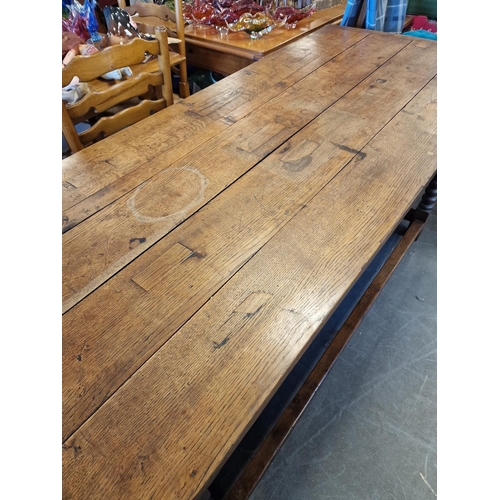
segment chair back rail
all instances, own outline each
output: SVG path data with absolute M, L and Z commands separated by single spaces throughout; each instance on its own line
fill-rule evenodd
M 183 17 L 182 0 L 175 0 L 175 12 L 165 5 L 161 5 L 136 1 L 132 6 L 127 6 L 126 0 L 118 0 L 118 6 L 133 16 L 138 29 L 140 32 L 152 34 L 157 26 L 165 26 L 170 36 L 182 41 L 174 45 L 174 50 L 180 57 L 171 57 L 170 65 L 173 73 L 179 76 L 179 95 L 183 98 L 189 97 L 190 93 L 188 79 L 184 28 L 185 22 Z
M 144 73 L 139 74 L 136 78 L 119 81 L 113 85 L 111 85 L 101 91 L 91 92 L 86 95 L 80 100 L 74 104 L 67 106 L 68 113 L 72 120 L 77 120 L 81 117 L 85 117 L 91 110 L 95 113 L 102 113 L 128 99 L 146 94 L 152 84 L 155 88 L 161 86 L 163 82 L 163 77 L 159 69 L 156 76 Z
M 110 46 L 99 52 L 88 56 L 76 56 L 62 71 L 62 86 L 68 85 L 74 76 L 78 76 L 79 80 L 86 83 L 88 92 L 74 104 L 68 104 L 63 101 L 62 126 L 63 134 L 73 154 L 91 143 L 113 134 L 145 118 L 151 114 L 173 104 L 173 96 L 167 31 L 163 26 L 155 29 L 156 40 L 149 41 L 137 38 L 126 44 Z M 105 73 L 128 66 L 133 74 L 121 80 L 106 80 L 101 78 Z M 74 125 L 91 119 L 90 128 L 82 132 L 77 132 Z M 154 57 L 146 60 L 146 53 Z M 111 109 L 118 106 L 124 109 Z
M 124 10 L 126 10 L 131 16 L 137 14 L 141 17 L 154 17 L 165 20 L 170 20 L 175 23 L 177 22 L 176 16 L 174 12 L 166 5 L 162 5 L 151 3 L 140 2 L 136 2 L 130 6 L 126 6 L 126 2 L 123 0 L 118 0 L 118 6 Z
M 111 135 L 121 130 L 130 124 L 135 123 L 150 116 L 154 112 L 159 111 L 165 107 L 165 101 L 163 99 L 155 101 L 144 100 L 136 106 L 121 111 L 111 116 L 102 118 L 93 126 L 79 134 L 81 142 L 91 142 L 99 138 L 101 134 Z
M 74 76 L 78 76 L 81 82 L 87 82 L 97 78 L 110 71 L 124 67 L 139 64 L 145 60 L 145 51 L 155 56 L 159 56 L 159 44 L 155 41 L 147 41 L 139 38 L 135 38 L 129 43 L 121 45 L 116 45 L 107 47 L 101 51 L 91 55 L 85 56 L 77 56 L 66 66 L 62 70 L 62 85 L 63 87 L 69 84 Z

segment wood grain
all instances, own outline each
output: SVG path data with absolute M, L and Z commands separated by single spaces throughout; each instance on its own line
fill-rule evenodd
M 322 112 L 369 74 L 379 65 L 410 42 L 403 38 L 392 44 L 386 44 L 381 38 L 362 42 L 302 79 L 252 113 L 243 118 L 226 132 L 222 144 L 218 136 L 167 169 L 162 155 L 152 163 L 163 167 L 156 175 L 148 179 L 144 178 L 145 168 L 140 169 L 141 180 L 135 184 L 148 182 L 148 192 L 156 188 L 162 193 L 160 198 L 148 198 L 148 204 L 156 206 L 152 212 L 148 206 L 141 207 L 136 203 L 137 191 L 124 196 L 67 234 L 63 235 L 63 243 L 68 249 L 69 259 L 63 261 L 63 311 L 67 310 L 115 273 L 119 269 L 157 241 L 284 142 L 315 116 Z M 345 77 L 333 86 L 329 81 L 332 70 L 342 72 Z M 351 69 L 350 58 L 355 53 L 360 59 L 360 65 Z M 97 253 L 101 258 L 95 259 L 87 266 L 87 256 L 89 252 Z M 301 114 L 294 113 L 296 99 L 302 101 Z M 139 246 L 129 244 L 138 239 L 143 243 Z M 310 87 L 316 88 L 316 93 L 310 96 Z M 220 174 L 220 165 L 224 165 L 224 174 Z M 94 236 L 90 239 L 86 236 L 90 230 Z M 247 130 L 256 131 L 250 135 Z M 135 217 L 129 217 L 131 210 Z
M 64 498 L 148 498 L 152 495 L 164 498 L 192 498 L 207 485 L 318 331 L 436 171 L 436 144 L 436 79 L 431 80 L 384 126 L 379 123 L 377 133 L 327 181 L 318 182 L 319 192 L 312 189 L 309 196 L 301 199 L 301 209 L 218 291 L 109 399 L 63 445 Z M 269 176 L 266 184 L 290 183 L 285 195 L 260 193 L 257 204 L 249 195 L 242 203 L 244 213 L 233 205 L 232 215 L 246 213 L 249 222 L 263 212 L 268 220 L 276 217 L 283 201 L 294 196 L 298 187 L 304 184 L 309 171 L 336 170 L 339 155 L 348 155 L 342 148 L 320 151 L 323 143 L 312 134 L 308 139 L 319 144 L 310 163 L 294 173 L 278 158 L 290 150 L 277 152 L 274 162 L 262 162 L 262 172 Z M 228 257 L 240 256 L 232 233 L 224 232 L 220 225 L 228 214 L 220 209 L 209 215 L 208 205 L 199 212 L 202 221 L 221 237 Z M 201 258 L 204 273 L 215 265 L 214 253 Z M 109 378 L 121 372 L 116 366 L 106 370 Z M 101 322 L 107 316 L 94 308 L 86 313 L 100 316 Z M 91 341 L 87 350 L 82 346 L 82 359 L 95 348 Z M 367 93 L 375 101 L 383 92 Z M 238 181 L 232 191 L 245 192 Z M 303 131 L 318 133 L 310 124 Z M 121 285 L 115 283 L 112 287 L 118 295 Z M 300 144 L 305 137 L 297 137 L 293 144 Z M 320 117 L 330 124 L 326 111 Z M 197 259 L 184 260 L 190 267 Z M 128 349 L 134 342 L 123 340 Z M 197 227 L 194 237 L 205 227 Z M 325 133 L 332 130 L 321 124 Z M 184 275 L 187 285 L 192 277 Z
M 334 363 L 348 343 L 353 334 L 378 296 L 402 258 L 420 233 L 424 224 L 421 220 L 414 220 L 410 225 L 400 241 L 354 308 L 292 400 L 285 409 L 276 423 L 245 467 L 241 474 L 224 497 L 224 500 L 246 500 L 250 495 L 269 466 L 272 460 L 277 453 L 324 380 L 330 371 Z
M 111 143 L 93 145 L 91 151 L 84 151 L 63 160 L 63 229 L 71 228 L 137 185 L 139 176 L 148 171 L 151 176 L 160 170 L 151 171 L 147 162 L 164 154 L 164 161 L 175 161 L 196 149 L 202 148 L 204 142 L 222 133 L 241 119 L 337 55 L 368 36 L 367 32 L 345 32 L 339 37 L 334 27 L 327 27 L 324 35 L 316 37 L 316 33 L 300 41 L 300 50 L 292 50 L 287 46 L 279 53 L 283 56 L 273 54 L 247 70 L 231 76 L 175 105 L 152 116 L 145 127 L 138 125 L 119 132 Z M 163 126 L 167 127 L 169 140 L 166 140 Z
M 120 274 L 106 282 L 85 300 L 66 313 L 63 318 L 64 436 L 68 437 L 78 427 L 148 359 L 242 266 L 333 177 L 350 162 L 373 136 L 398 113 L 433 76 L 434 66 L 419 63 L 435 59 L 435 49 L 422 50 L 412 42 L 404 49 L 313 121 L 229 188 L 127 266 Z M 180 268 L 174 268 L 165 284 L 149 293 L 130 281 L 179 242 L 197 256 L 185 260 Z M 385 81 L 387 91 L 365 92 L 373 87 L 371 78 Z M 306 147 L 310 152 L 314 144 L 318 144 L 311 159 L 294 153 Z M 396 75 L 393 82 L 388 76 L 398 74 L 397 67 L 409 72 L 403 83 Z M 407 64 L 408 58 L 416 60 L 412 66 Z M 334 91 L 325 85 L 325 93 Z M 222 179 L 225 170 L 218 173 Z M 69 244 L 64 252 L 68 256 Z M 90 248 L 92 255 L 99 254 Z M 341 90 L 344 84 L 339 80 Z
M 139 64 L 143 61 L 145 52 L 155 55 L 159 55 L 159 44 L 155 41 L 148 41 L 136 38 L 132 42 L 114 47 L 108 47 L 97 53 L 87 56 L 76 56 L 62 71 L 62 85 L 63 87 L 69 84 L 74 76 L 78 76 L 81 82 L 88 82 L 110 71 L 109 67 L 120 68 L 127 66 Z M 87 63 L 92 60 L 92 64 Z

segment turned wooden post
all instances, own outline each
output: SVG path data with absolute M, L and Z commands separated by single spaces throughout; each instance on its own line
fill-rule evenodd
M 419 209 L 428 213 L 433 209 L 435 204 L 437 200 L 437 173 L 426 188 L 419 205 L 418 204 L 418 209 Z

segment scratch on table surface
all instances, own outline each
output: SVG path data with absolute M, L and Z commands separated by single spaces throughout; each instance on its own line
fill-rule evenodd
M 406 424 L 407 419 L 412 415 L 413 415 L 415 407 L 417 404 L 417 399 L 415 398 L 412 403 L 412 405 L 409 411 L 407 412 L 403 421 L 401 424 L 401 428 L 402 427 Z
M 258 199 L 254 194 L 254 198 L 258 203 L 261 207 L 263 211 L 264 212 L 268 210 L 266 208 L 260 200 L 258 200 Z
M 437 499 L 437 495 L 426 479 L 422 473 L 419 473 L 420 476 L 424 482 L 428 487 Z
M 287 455 L 287 463 L 290 463 L 298 454 L 300 455 L 304 449 L 320 435 L 323 434 L 324 430 L 329 427 L 332 426 L 338 417 L 338 413 L 329 420 L 323 425 L 317 429 L 317 431 L 306 440 L 301 442 L 300 445 L 296 446 L 292 452 Z M 282 463 L 278 466 L 278 470 L 281 466 L 285 466 L 287 465 Z
M 344 412 L 356 404 L 370 394 L 382 384 L 386 383 L 387 379 L 391 379 L 402 370 L 406 369 L 415 364 L 420 362 L 422 359 L 426 359 L 432 353 L 436 352 L 436 349 L 433 349 L 429 352 L 427 352 L 408 362 L 403 362 L 393 369 L 378 376 L 374 377 L 369 381 L 361 385 L 360 388 L 365 390 L 354 398 L 345 404 L 338 410 L 334 416 L 335 419 L 341 418 Z M 414 400 L 414 405 L 417 403 Z M 405 419 L 408 417 L 408 413 Z M 315 437 L 314 435 L 311 439 Z

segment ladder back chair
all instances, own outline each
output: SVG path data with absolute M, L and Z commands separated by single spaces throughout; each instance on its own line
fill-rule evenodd
M 79 151 L 90 144 L 115 133 L 174 103 L 170 67 L 167 30 L 163 27 L 157 27 L 155 32 L 156 40 L 144 40 L 138 37 L 126 44 L 109 46 L 101 51 L 87 56 L 75 56 L 62 70 L 62 87 L 68 85 L 75 76 L 88 85 L 88 92 L 74 104 L 62 103 L 62 131 L 72 153 Z M 126 67 L 130 68 L 132 74 L 117 80 L 107 80 L 100 77 L 111 71 Z M 83 122 L 92 122 L 92 126 L 82 132 L 77 132 L 75 125 Z M 115 113 L 117 107 L 124 108 Z M 145 57 L 146 53 L 153 57 Z
M 175 4 L 175 13 L 165 4 L 156 4 L 137 1 L 131 5 L 127 5 L 130 0 L 118 0 L 118 7 L 124 10 L 130 14 L 137 25 L 137 29 L 143 33 L 154 34 L 154 29 L 158 26 L 163 26 L 167 28 L 168 33 L 171 38 L 169 41 L 170 55 L 170 64 L 173 73 L 179 76 L 179 95 L 183 98 L 189 97 L 190 93 L 188 79 L 186 52 L 184 29 L 185 22 L 183 17 L 182 0 L 174 0 Z M 172 38 L 179 40 L 174 44 Z

